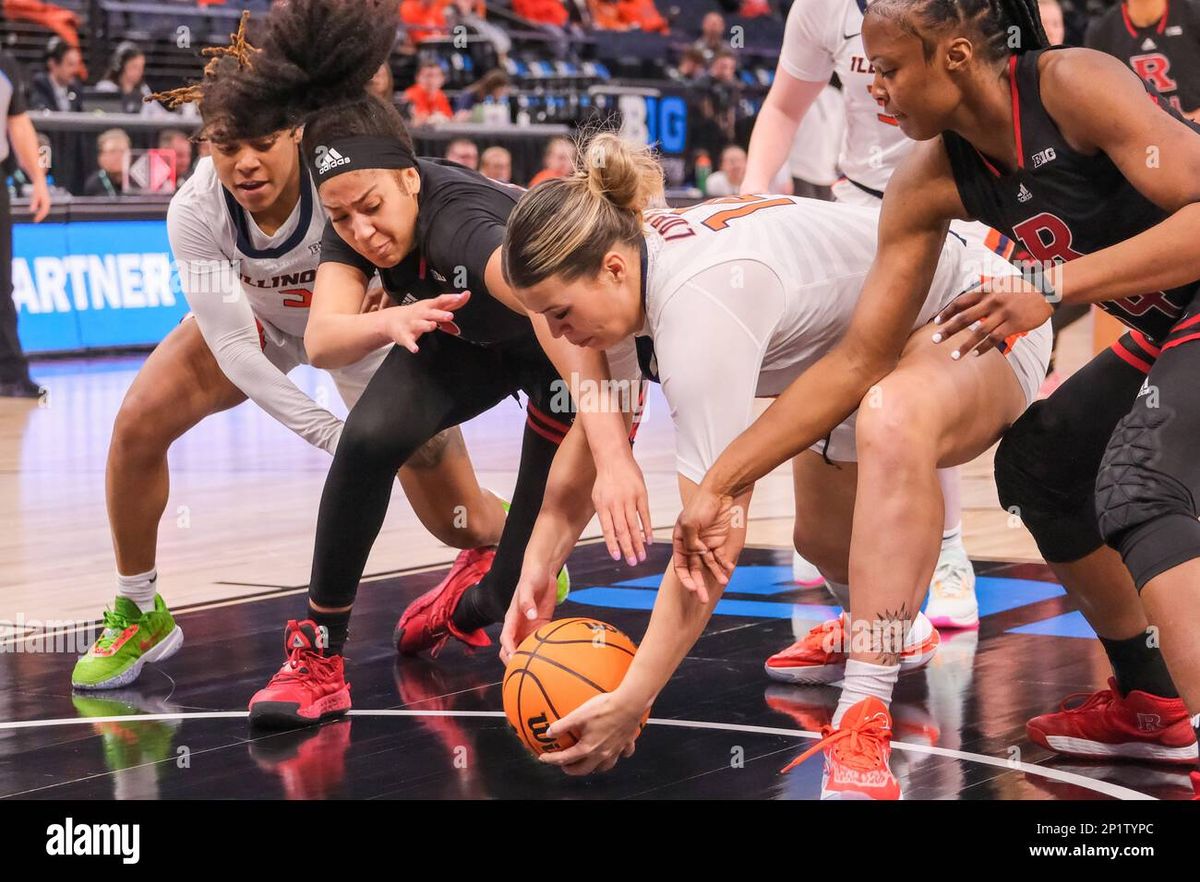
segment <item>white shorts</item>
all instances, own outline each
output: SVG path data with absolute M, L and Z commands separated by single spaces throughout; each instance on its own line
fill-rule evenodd
M 1026 407 L 1033 403 L 1046 376 L 1051 350 L 1052 333 L 1051 325 L 1049 321 L 1016 340 L 1005 357 L 1025 396 Z M 809 448 L 833 461 L 857 462 L 855 427 L 857 410 L 833 430 L 829 437 L 818 442 Z

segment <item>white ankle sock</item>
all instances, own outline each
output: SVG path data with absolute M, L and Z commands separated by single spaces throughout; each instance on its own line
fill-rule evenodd
M 960 520 L 954 527 L 948 530 L 944 530 L 943 534 L 941 548 L 945 550 L 962 544 L 962 523 Z
M 154 599 L 157 592 L 157 572 L 155 568 L 147 572 L 130 576 L 118 574 L 117 579 L 118 585 L 117 594 L 130 600 L 136 604 L 142 612 L 149 612 L 155 609 Z
M 840 699 L 832 720 L 834 727 L 839 725 L 842 717 L 849 708 L 870 696 L 876 697 L 886 705 L 890 705 L 894 685 L 897 681 L 900 669 L 899 665 L 884 666 L 851 659 L 847 661 Z

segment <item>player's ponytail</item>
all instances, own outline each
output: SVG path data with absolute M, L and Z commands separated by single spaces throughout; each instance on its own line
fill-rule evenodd
M 931 58 L 939 38 L 947 28 L 961 29 L 973 37 L 983 57 L 990 61 L 1001 61 L 1011 55 L 1048 47 L 1049 41 L 1042 26 L 1037 0 L 875 0 L 867 8 L 866 14 L 890 20 L 922 41 L 926 58 Z
M 266 20 L 261 46 L 245 74 L 222 84 L 218 97 L 228 120 L 230 138 L 251 138 L 304 124 L 304 152 L 310 156 L 317 145 L 354 136 L 390 137 L 401 141 L 411 150 L 411 139 L 397 108 L 367 93 L 365 88 L 381 64 L 386 62 L 393 47 L 398 20 L 398 5 L 392 0 L 293 0 L 273 7 Z
M 662 171 L 650 148 L 628 142 L 610 132 L 596 134 L 578 147 L 574 174 L 542 183 L 525 194 L 508 218 L 503 253 L 503 270 L 509 285 L 524 289 L 555 275 L 569 281 L 599 272 L 603 257 L 615 244 L 634 245 L 642 238 L 642 211 L 662 200 L 663 186 Z

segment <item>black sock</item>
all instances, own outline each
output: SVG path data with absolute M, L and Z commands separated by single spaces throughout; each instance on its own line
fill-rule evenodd
M 1159 647 L 1148 645 L 1148 635 L 1144 633 L 1124 640 L 1113 640 L 1101 637 L 1100 641 L 1106 651 L 1115 674 L 1118 690 L 1123 697 L 1135 690 L 1146 692 L 1164 698 L 1178 698 L 1179 694 L 1168 672 Z
M 325 627 L 327 635 L 327 645 L 325 649 L 325 656 L 344 655 L 344 647 L 348 637 L 348 625 L 351 614 L 350 610 L 339 612 L 325 612 L 314 609 L 310 602 L 308 609 L 308 617 L 320 627 Z
M 537 415 L 531 414 L 525 428 L 520 465 L 512 502 L 492 567 L 479 584 L 466 590 L 453 614 L 453 622 L 460 629 L 468 631 L 503 621 L 519 580 L 525 552 L 543 499 L 549 470 L 558 448 L 558 442 L 529 427 Z

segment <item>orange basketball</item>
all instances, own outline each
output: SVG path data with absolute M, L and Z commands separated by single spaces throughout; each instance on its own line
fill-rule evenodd
M 507 666 L 503 682 L 503 703 L 506 716 L 522 741 L 533 753 L 540 754 L 564 749 L 574 744 L 576 739 L 565 733 L 556 738 L 548 738 L 545 733 L 551 724 L 569 713 L 597 694 L 613 691 L 622 680 L 636 652 L 636 645 L 623 633 L 611 625 L 590 618 L 570 618 L 550 622 L 527 637 L 513 654 Z

